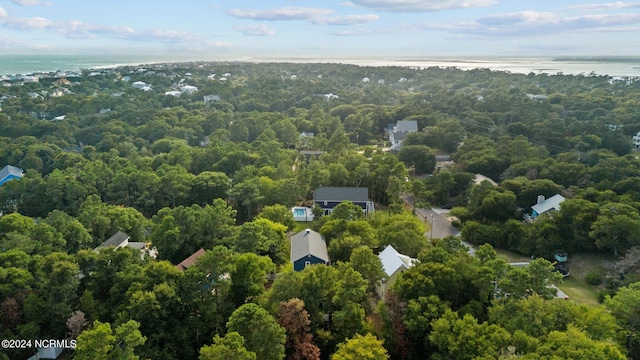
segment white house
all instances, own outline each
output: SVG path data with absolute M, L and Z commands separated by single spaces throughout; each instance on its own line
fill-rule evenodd
M 188 85 L 186 85 L 181 88 L 181 92 L 186 94 L 189 95 L 198 92 L 198 88 L 194 86 Z
M 132 83 L 132 86 L 140 89 L 141 88 L 146 86 L 148 85 L 144 82 L 140 81 L 135 81 L 137 82 Z
M 178 91 L 169 91 L 165 92 L 165 95 L 172 96 L 179 98 L 181 96 L 182 92 Z
M 418 260 L 399 253 L 389 244 L 378 256 L 382 264 L 384 272 L 387 276 L 386 279 L 376 285 L 376 291 L 382 300 L 385 298 L 387 290 L 393 285 L 399 275 L 419 262 Z
M 219 95 L 205 95 L 203 98 L 204 103 L 207 104 L 215 103 L 220 101 L 221 99 Z
M 389 139 L 391 143 L 390 151 L 399 151 L 402 143 L 408 134 L 412 132 L 417 132 L 418 128 L 417 121 L 413 120 L 400 120 L 395 125 L 390 127 L 389 134 Z
M 640 130 L 637 134 L 632 137 L 633 142 L 635 150 L 640 148 Z

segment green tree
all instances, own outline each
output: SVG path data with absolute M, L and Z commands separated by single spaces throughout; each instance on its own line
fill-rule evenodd
M 257 207 L 264 197 L 260 193 L 256 179 L 250 179 L 233 185 L 229 192 L 230 197 L 238 209 L 242 208 L 247 211 L 244 220 L 250 220 Z
M 279 223 L 286 226 L 288 230 L 292 230 L 295 226 L 295 221 L 292 214 L 291 210 L 283 205 L 277 204 L 275 205 L 265 206 L 262 210 L 258 216 L 258 218 L 262 218 L 270 220 L 274 222 Z
M 421 145 L 404 145 L 401 149 L 398 155 L 400 161 L 401 161 L 406 165 L 408 169 L 413 169 L 416 174 L 424 174 L 431 173 L 435 170 L 436 162 L 435 155 L 431 152 L 427 146 Z
M 255 353 L 257 358 L 268 360 L 280 360 L 285 358 L 285 352 L 286 332 L 267 311 L 255 304 L 249 303 L 241 306 L 232 313 L 227 324 L 228 332 L 236 332 L 242 336 L 245 340 L 245 346 L 248 351 Z
M 191 190 L 192 197 L 192 202 L 204 206 L 211 203 L 213 200 L 218 198 L 225 199 L 231 186 L 231 182 L 229 178 L 226 174 L 219 172 L 215 172 L 205 171 L 195 176 Z
M 549 286 L 561 281 L 562 275 L 556 271 L 549 261 L 542 258 L 537 258 L 529 263 L 526 267 L 522 268 L 518 267 L 511 269 L 498 283 L 498 287 L 504 297 L 516 299 L 525 298 L 536 294 L 546 299 L 551 299 L 555 297 L 557 292 L 556 288 Z
M 54 210 L 48 214 L 44 221 L 55 228 L 63 237 L 65 239 L 67 252 L 72 254 L 75 253 L 81 249 L 86 249 L 90 248 L 92 244 L 91 240 L 91 236 L 84 227 L 78 220 L 63 212 L 58 210 Z
M 216 334 L 213 339 L 213 344 L 204 346 L 200 350 L 199 360 L 224 360 L 228 359 L 231 360 L 256 360 L 256 353 L 247 350 L 244 345 L 244 338 L 237 332 L 229 332 L 222 338 Z
M 543 358 L 559 358 L 583 360 L 625 360 L 627 358 L 619 348 L 614 344 L 610 342 L 593 340 L 583 331 L 573 325 L 569 325 L 568 329 L 564 332 L 556 331 L 551 332 L 542 342 L 542 345 L 536 349 L 535 353 Z
M 353 268 L 357 271 L 368 281 L 369 287 L 369 291 L 374 291 L 375 285 L 387 277 L 386 273 L 385 273 L 380 259 L 373 253 L 372 249 L 366 246 L 360 246 L 353 250 L 349 259 L 349 262 Z
M 90 329 L 84 331 L 78 336 L 75 351 L 75 358 L 81 360 L 87 359 L 110 360 L 120 359 L 125 360 L 136 360 L 140 358 L 134 352 L 135 347 L 145 344 L 146 339 L 139 331 L 139 325 L 136 321 L 130 320 L 116 327 L 114 332 L 109 323 L 102 323 L 96 320 Z
M 385 360 L 389 358 L 386 350 L 383 346 L 382 341 L 378 340 L 373 334 L 360 335 L 359 334 L 338 345 L 337 351 L 331 357 L 332 360 Z
M 248 222 L 243 224 L 235 240 L 236 252 L 243 253 L 251 252 L 256 254 L 269 256 L 276 265 L 281 265 L 289 262 L 289 241 L 286 235 L 286 227 L 283 225 L 264 218 Z
M 349 221 L 350 220 L 355 220 L 363 217 L 363 210 L 360 206 L 356 205 L 350 201 L 342 202 L 335 207 L 330 215 L 331 219 L 340 219 Z
M 598 218 L 593 222 L 589 236 L 596 241 L 597 248 L 613 250 L 614 254 L 640 244 L 640 216 L 635 208 L 629 205 L 618 203 L 607 203 L 600 207 Z
M 511 338 L 510 334 L 505 330 L 497 325 L 484 322 L 479 324 L 473 316 L 466 314 L 460 319 L 456 313 L 449 310 L 439 319 L 435 320 L 432 324 L 433 329 L 429 337 L 430 342 L 438 348 L 438 353 L 434 354 L 433 358 L 440 359 L 457 359 L 461 360 L 468 359 L 470 360 L 482 357 L 491 358 L 497 358 L 500 351 L 508 346 Z
M 240 306 L 252 298 L 258 296 L 264 292 L 264 286 L 266 282 L 266 275 L 275 271 L 275 266 L 269 257 L 261 256 L 251 253 L 246 253 L 238 255 L 235 259 L 234 266 L 230 274 L 231 282 L 230 295 L 232 300 L 236 306 Z
M 634 283 L 626 287 L 621 287 L 613 297 L 607 297 L 604 302 L 605 307 L 612 313 L 618 323 L 626 333 L 626 344 L 627 350 L 632 358 L 637 358 L 640 354 L 640 283 Z

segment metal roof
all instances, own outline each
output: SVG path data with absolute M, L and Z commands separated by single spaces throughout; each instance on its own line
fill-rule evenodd
M 542 214 L 554 208 L 557 212 L 560 208 L 560 203 L 566 200 L 562 195 L 557 194 L 536 205 L 532 206 L 532 209 L 538 214 Z
M 384 270 L 387 276 L 391 276 L 401 268 L 407 269 L 413 266 L 418 260 L 405 255 L 399 253 L 389 244 L 378 256 L 382 264 Z
M 18 177 L 22 177 L 24 172 L 23 169 L 10 165 L 6 165 L 4 168 L 0 169 L 0 181 L 1 181 L 11 175 Z

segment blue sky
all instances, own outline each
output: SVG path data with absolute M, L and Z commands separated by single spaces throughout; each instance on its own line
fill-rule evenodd
M 361 0 L 315 1 L 307 0 L 217 1 L 195 0 L 172 1 L 156 0 L 0 0 L 0 54 L 147 54 L 192 57 L 335 57 L 455 56 L 591 55 L 640 55 L 640 1 L 454 0 Z

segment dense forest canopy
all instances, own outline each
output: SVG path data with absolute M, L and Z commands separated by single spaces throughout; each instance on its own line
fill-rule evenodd
M 78 339 L 73 358 L 182 359 L 191 358 L 286 359 L 513 359 L 640 359 L 638 266 L 640 257 L 640 163 L 631 138 L 640 131 L 640 81 L 602 76 L 524 75 L 477 69 L 374 67 L 332 64 L 202 63 L 133 66 L 80 72 L 37 74 L 38 82 L 4 76 L 0 88 L 0 167 L 11 165 L 24 169 L 24 177 L 0 185 L 0 330 L 4 339 Z M 559 248 L 569 252 L 621 257 L 598 307 L 556 300 L 548 285 L 561 280 L 547 259 Z M 366 187 L 378 210 L 366 216 L 346 202 L 331 215 L 319 216 L 306 225 L 293 222 L 291 206 L 313 206 L 313 191 L 320 187 Z M 418 206 L 451 207 L 463 239 L 478 246 L 473 257 L 456 237 L 427 241 L 425 222 L 403 207 L 403 196 L 410 194 Z M 304 227 L 319 231 L 327 241 L 331 266 L 315 265 L 293 272 L 288 235 Z M 386 277 L 377 254 L 389 245 L 419 262 L 401 275 L 382 300 L 374 290 Z M 389 127 L 401 120 L 416 120 L 419 131 L 407 135 L 399 152 L 387 152 Z M 93 250 L 119 231 L 128 234 L 131 242 L 146 243 L 158 256 L 144 256 L 129 247 Z M 540 195 L 547 198 L 559 193 L 566 199 L 557 212 L 524 222 Z M 535 258 L 526 269 L 511 267 L 492 247 L 508 249 Z M 31 349 L 3 349 L 0 358 L 29 358 Z M 186 270 L 174 266 L 203 248 L 205 254 Z M 472 181 L 480 173 L 496 183 Z

